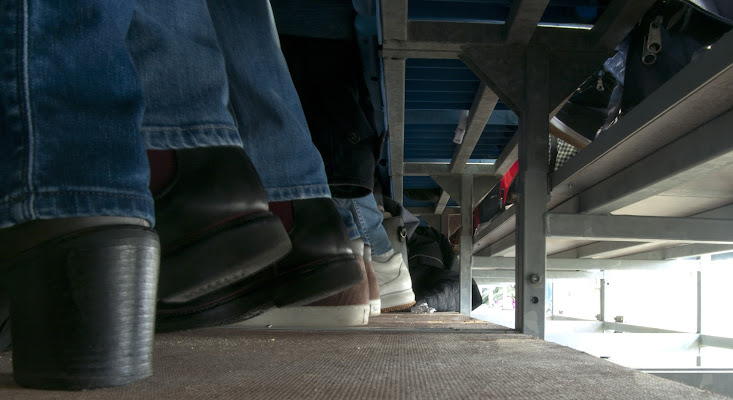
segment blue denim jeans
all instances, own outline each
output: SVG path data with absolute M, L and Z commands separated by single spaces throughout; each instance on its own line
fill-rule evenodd
M 373 193 L 363 197 L 351 199 L 334 198 L 333 199 L 347 226 L 352 239 L 361 236 L 365 244 L 372 247 L 372 256 L 384 258 L 390 256 L 395 253 L 388 237 L 385 229 L 382 224 L 383 220 L 383 214 L 378 208 Z M 350 227 L 349 218 L 352 222 Z
M 310 139 L 309 131 L 278 44 L 268 1 L 211 0 L 207 7 L 205 0 L 155 1 L 82 0 L 67 2 L 48 0 L 4 0 L 0 14 L 0 171 L 0 228 L 36 219 L 103 215 L 140 217 L 154 223 L 153 202 L 148 189 L 149 173 L 145 149 L 163 149 L 242 144 L 258 172 L 271 201 L 330 196 L 321 157 Z
M 149 170 L 140 128 L 144 108 L 142 88 L 124 41 L 133 12 L 134 2 L 82 0 L 72 2 L 24 0 L 3 0 L 0 11 L 0 147 L 0 228 L 36 219 L 97 215 L 133 216 L 152 220 L 153 202 L 148 190 Z

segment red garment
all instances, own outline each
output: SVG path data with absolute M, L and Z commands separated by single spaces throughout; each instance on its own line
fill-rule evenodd
M 513 165 L 505 174 L 502 178 L 500 182 L 500 187 L 502 194 L 503 192 L 502 199 L 502 204 L 505 204 L 509 187 L 513 181 L 518 171 L 518 160 Z

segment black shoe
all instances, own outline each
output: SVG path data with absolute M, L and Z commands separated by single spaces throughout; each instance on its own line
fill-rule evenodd
M 285 256 L 292 248 L 287 234 L 278 217 L 269 212 L 267 198 L 258 176 L 249 159 L 240 147 L 209 147 L 176 151 L 178 175 L 170 186 L 155 198 L 156 228 L 160 236 L 162 252 L 159 293 L 161 301 L 167 303 L 184 303 L 205 295 L 239 281 L 260 271 Z
M 158 302 L 156 326 L 157 331 L 170 331 L 233 323 L 256 316 L 271 308 L 306 304 L 326 297 L 341 291 L 361 281 L 363 276 L 361 268 L 353 254 L 348 234 L 338 212 L 330 199 L 320 198 L 293 201 L 294 226 L 290 233 L 293 249 L 287 257 L 262 272 L 196 300 L 181 304 Z
M 7 246 L 0 250 L 0 270 L 7 289 L 10 306 L 14 379 L 21 386 L 44 389 L 76 390 L 123 385 L 152 375 L 153 328 L 160 252 L 158 236 L 152 229 L 139 225 L 107 225 L 118 222 L 118 218 L 94 217 L 36 221 L 0 231 L 0 238 L 19 244 L 17 251 L 10 254 Z M 48 236 L 53 231 L 66 231 L 56 236 Z

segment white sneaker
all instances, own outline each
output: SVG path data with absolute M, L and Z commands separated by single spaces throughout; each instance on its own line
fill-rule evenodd
M 382 313 L 401 310 L 412 307 L 415 303 L 415 296 L 412 290 L 412 283 L 408 268 L 405 264 L 401 252 L 396 252 L 387 262 L 383 263 L 377 262 L 372 258 L 371 264 L 378 280 Z

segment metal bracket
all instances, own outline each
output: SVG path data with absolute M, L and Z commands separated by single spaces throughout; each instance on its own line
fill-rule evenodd
M 657 55 L 662 49 L 662 44 L 661 27 L 663 23 L 663 15 L 658 15 L 650 24 L 647 35 L 644 37 L 642 53 L 642 63 L 646 65 L 652 65 L 656 63 L 657 59 Z

